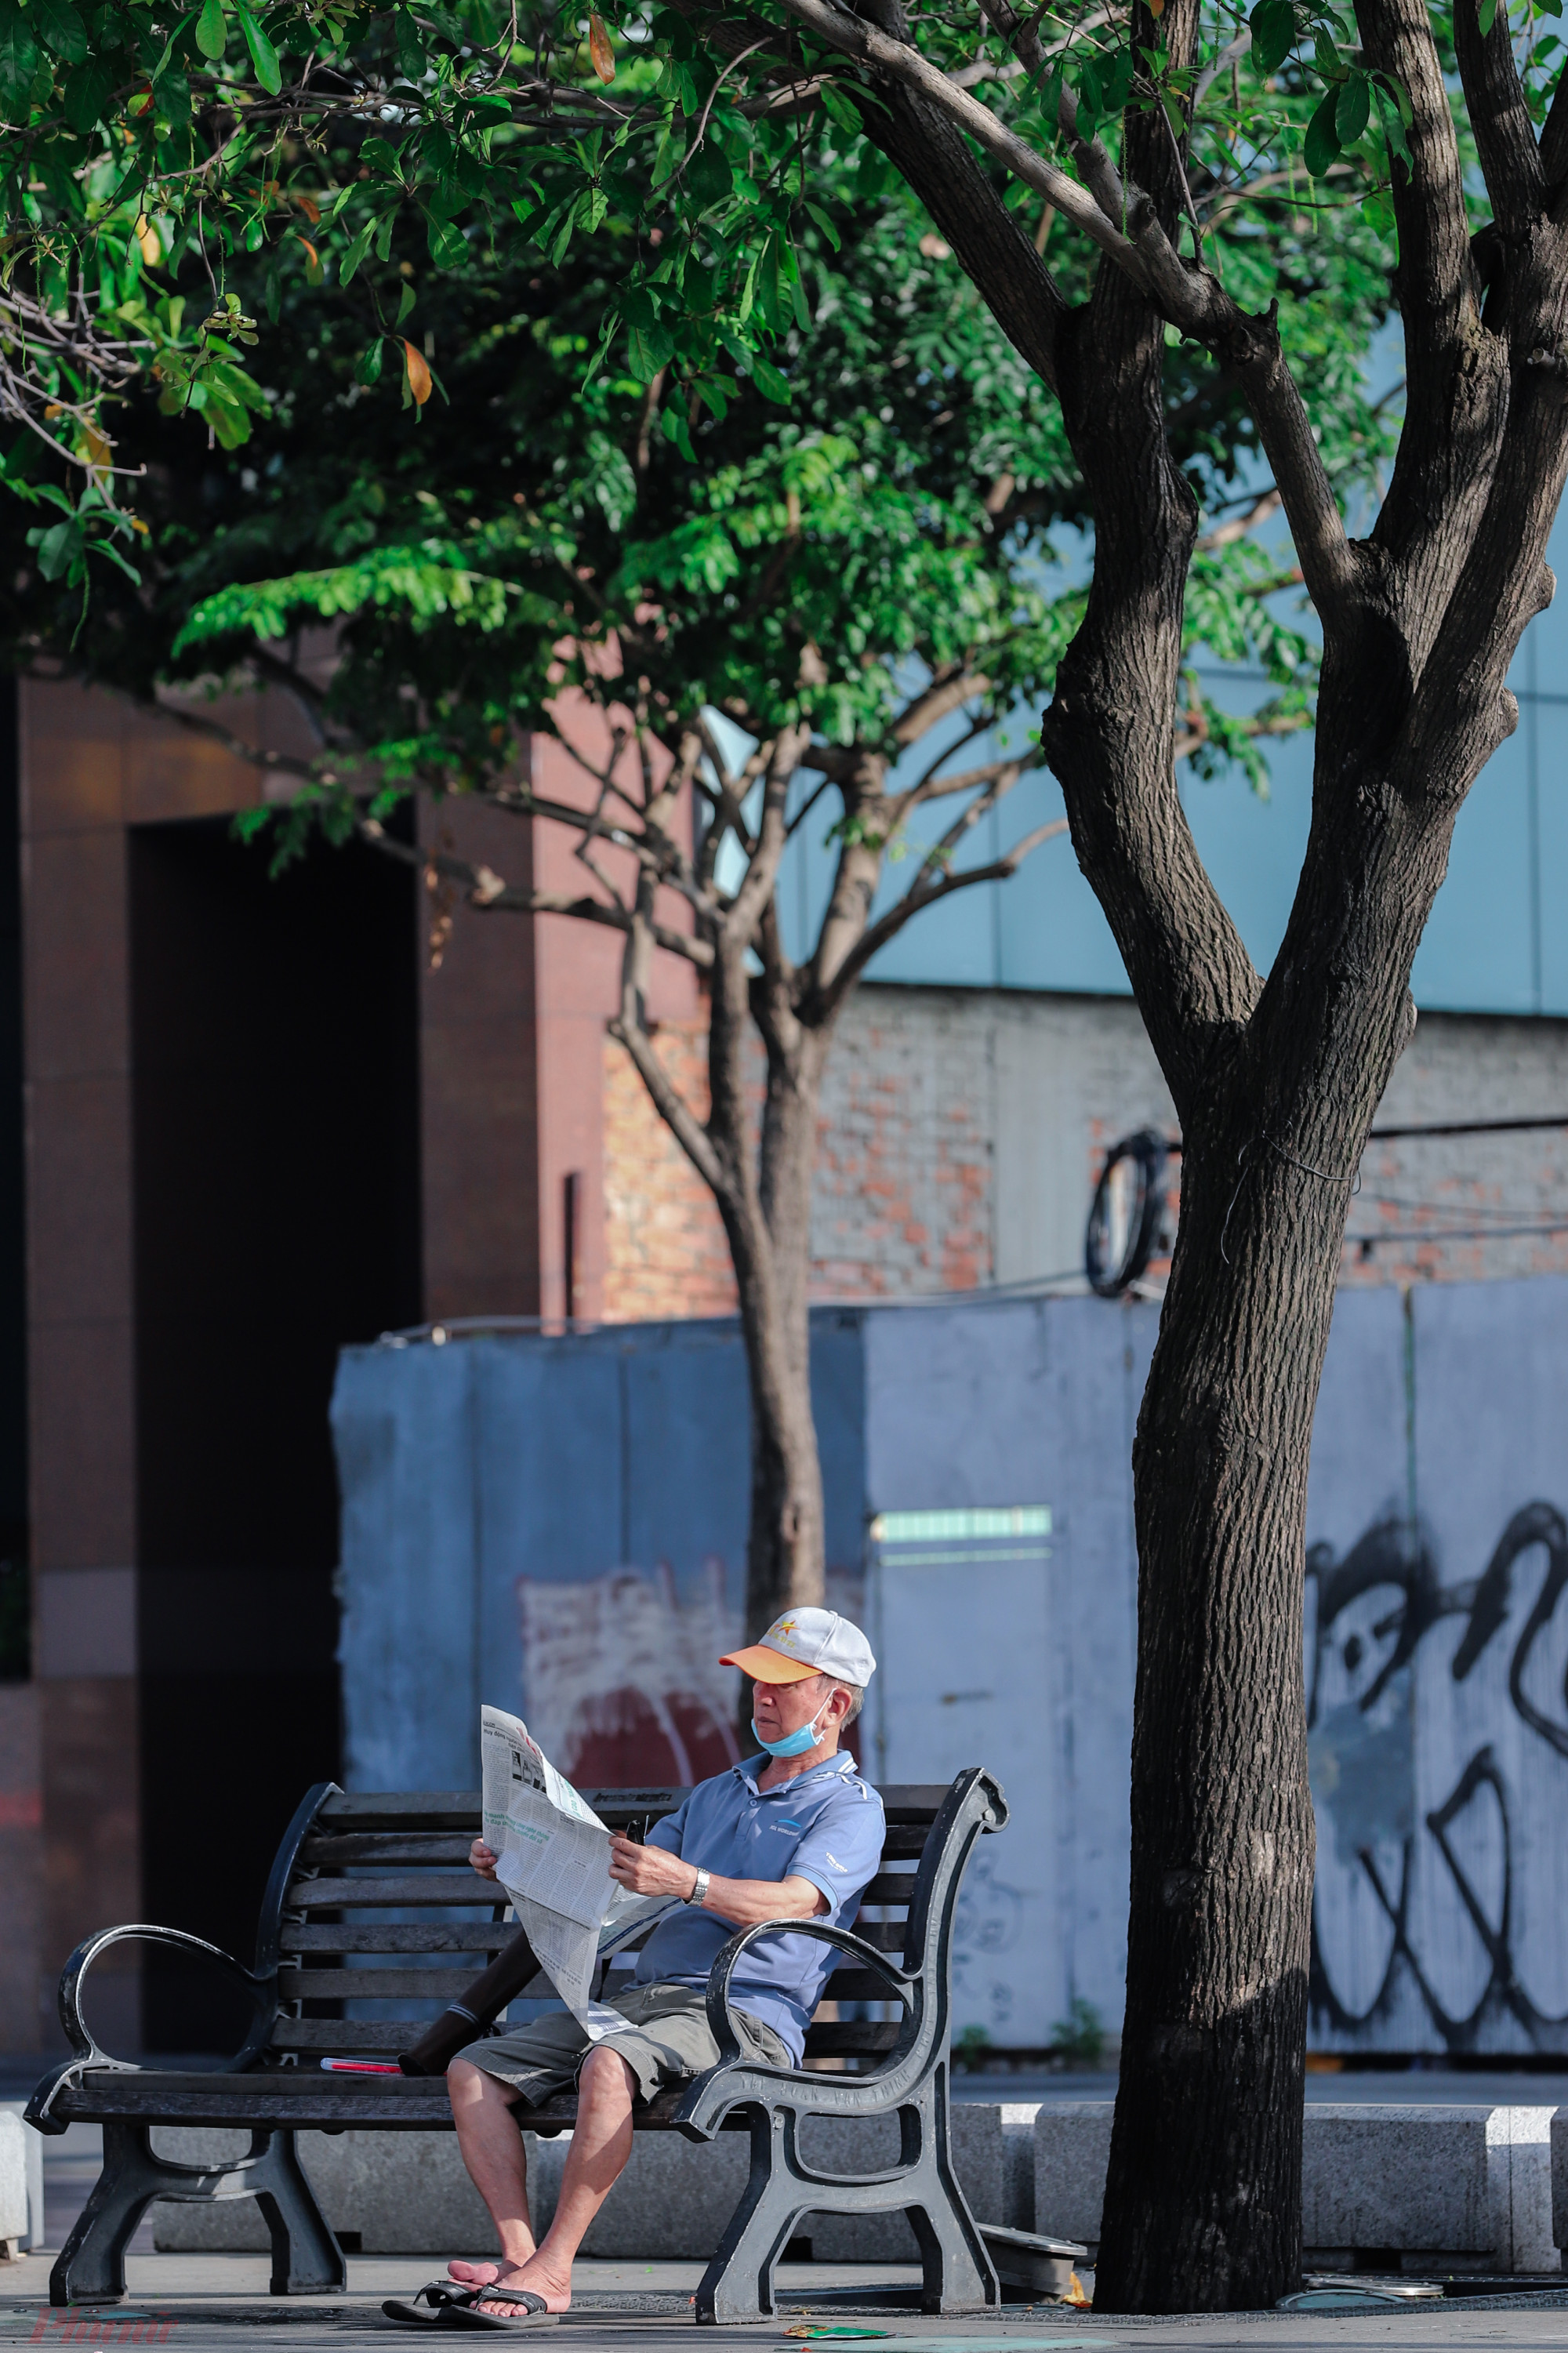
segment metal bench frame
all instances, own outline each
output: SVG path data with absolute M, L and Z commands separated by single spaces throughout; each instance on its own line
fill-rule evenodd
M 125 2295 L 124 2251 L 148 2205 L 160 2197 L 196 2202 L 254 2195 L 271 2236 L 273 2295 L 343 2291 L 345 2259 L 297 2158 L 298 2129 L 452 2129 L 444 2079 L 330 2075 L 280 2058 L 271 2041 L 279 2015 L 280 1924 L 300 1850 L 334 1784 L 319 1784 L 302 1800 L 275 1860 L 263 1905 L 254 1970 L 186 1932 L 138 1923 L 101 1931 L 76 1948 L 60 1978 L 58 2010 L 73 2054 L 39 2083 L 26 2115 L 43 2134 L 61 2134 L 71 2121 L 100 2121 L 104 2134 L 104 2170 L 50 2274 L 51 2305 L 113 2303 Z M 891 2039 L 886 2056 L 863 2075 L 767 2067 L 746 2059 L 730 2009 L 730 1985 L 740 1957 L 766 1926 L 734 1936 L 714 1961 L 706 2000 L 721 2058 L 690 2085 L 659 2094 L 635 2112 L 635 2130 L 674 2130 L 703 2142 L 721 2130 L 751 2130 L 751 2178 L 697 2291 L 699 2323 L 752 2323 L 773 2315 L 773 2271 L 807 2214 L 906 2212 L 917 2238 L 922 2268 L 921 2310 L 941 2314 L 1000 2305 L 998 2276 L 952 2169 L 948 2126 L 952 1935 L 962 1876 L 976 1838 L 1004 1827 L 1008 1812 L 999 1784 L 976 1767 L 954 1778 L 928 1831 L 910 1894 L 902 1966 L 864 1938 L 815 1920 L 790 1924 L 855 1957 L 904 2005 L 899 2027 L 860 2030 L 868 2043 Z M 255 2003 L 253 2023 L 239 2051 L 219 2073 L 153 2073 L 101 2052 L 80 2011 L 81 1987 L 93 1963 L 115 1943 L 134 1939 L 159 1942 L 214 1961 Z M 900 2121 L 900 2159 L 870 2176 L 837 2176 L 809 2163 L 801 2151 L 801 2123 L 807 2117 L 892 2115 Z M 183 2166 L 152 2150 L 153 2127 L 195 2125 L 248 2127 L 250 2153 L 219 2168 Z M 563 2094 L 528 2112 L 525 2128 L 547 2135 L 571 2126 L 575 2098 Z

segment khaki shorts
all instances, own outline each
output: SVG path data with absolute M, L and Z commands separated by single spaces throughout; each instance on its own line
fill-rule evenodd
M 599 2043 L 622 2056 L 636 2076 L 639 2097 L 650 2099 L 656 2091 L 693 2078 L 719 2063 L 719 2050 L 708 2019 L 704 1991 L 680 1983 L 657 1983 L 629 1989 L 605 2005 L 627 2018 L 627 2029 L 601 2036 Z M 574 2082 L 582 2061 L 595 2045 L 575 2018 L 563 2012 L 467 2046 L 457 2056 L 519 2091 L 525 2105 L 536 2105 Z M 745 2055 L 772 2065 L 793 2069 L 793 2055 L 774 2030 L 742 2010 L 732 2010 Z

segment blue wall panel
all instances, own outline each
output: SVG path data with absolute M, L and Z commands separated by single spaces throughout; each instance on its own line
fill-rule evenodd
M 1556 912 L 1568 902 L 1568 593 L 1526 632 L 1511 677 L 1521 702 L 1521 725 L 1480 778 L 1457 824 L 1449 871 L 1415 963 L 1414 983 L 1418 1004 L 1447 1010 L 1568 1013 L 1568 929 Z M 920 915 L 870 965 L 871 978 L 894 983 L 1127 994 L 1126 976 L 1104 918 L 1065 839 L 1046 844 L 1006 885 L 982 885 Z M 1239 773 L 1208 784 L 1183 772 L 1182 795 L 1202 856 L 1259 970 L 1268 970 L 1282 937 L 1309 830 L 1312 738 L 1303 734 L 1268 746 L 1272 792 L 1261 800 Z M 823 838 L 832 819 L 816 811 L 789 852 L 784 893 L 790 949 L 798 955 L 816 934 L 832 874 L 834 849 Z M 1029 777 L 968 840 L 961 863 L 983 863 L 1062 806 L 1054 779 Z M 1226 708 L 1245 712 L 1268 691 L 1253 677 L 1205 666 L 1205 685 Z M 941 802 L 922 814 L 916 831 L 922 842 L 935 839 L 954 805 Z M 1568 574 L 1568 522 L 1559 522 L 1549 554 L 1560 574 Z M 879 908 L 905 888 L 912 870 L 907 861 L 889 870 Z M 985 737 L 957 756 L 964 766 L 995 756 L 996 741 Z M 939 733 L 902 764 L 910 777 L 929 764 Z M 1036 723 L 1038 714 L 1022 712 L 1012 724 L 1015 743 Z M 1289 619 L 1311 628 L 1292 597 Z

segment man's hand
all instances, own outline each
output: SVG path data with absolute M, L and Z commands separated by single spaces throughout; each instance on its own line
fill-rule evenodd
M 483 1878 L 492 1881 L 496 1880 L 497 1853 L 480 1838 L 476 1838 L 470 1848 L 468 1860 L 475 1872 Z
M 635 1894 L 646 1895 L 667 1894 L 687 1899 L 694 1889 L 697 1874 L 694 1866 L 662 1847 L 638 1844 L 619 1834 L 611 1839 L 609 1868 L 611 1878 Z
M 827 1898 L 804 1876 L 790 1876 L 779 1882 L 739 1881 L 711 1873 L 702 1909 L 739 1926 L 748 1926 L 824 1915 L 830 1909 Z M 673 1895 L 686 1902 L 695 1891 L 698 1874 L 695 1865 L 657 1845 L 643 1846 L 617 1835 L 612 1837 L 609 1867 L 611 1877 L 636 1894 Z

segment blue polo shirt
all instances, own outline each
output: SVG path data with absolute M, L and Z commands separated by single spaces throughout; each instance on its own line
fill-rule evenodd
M 878 1869 L 885 1836 L 885 1813 L 879 1794 L 861 1778 L 850 1756 L 837 1752 L 818 1766 L 766 1792 L 756 1786 L 770 1759 L 761 1754 L 696 1787 L 676 1812 L 653 1826 L 647 1841 L 724 1877 L 766 1881 L 804 1876 L 828 1899 L 825 1923 L 844 1926 L 854 1920 L 862 1891 Z M 806 2026 L 822 1995 L 824 1981 L 842 1957 L 833 1946 L 782 1927 L 750 1945 L 731 1984 L 731 2003 L 775 2029 L 799 2064 Z M 639 1956 L 635 1982 L 684 1983 L 705 1989 L 713 1960 L 737 1929 L 710 1910 L 683 1907 L 661 1920 Z

